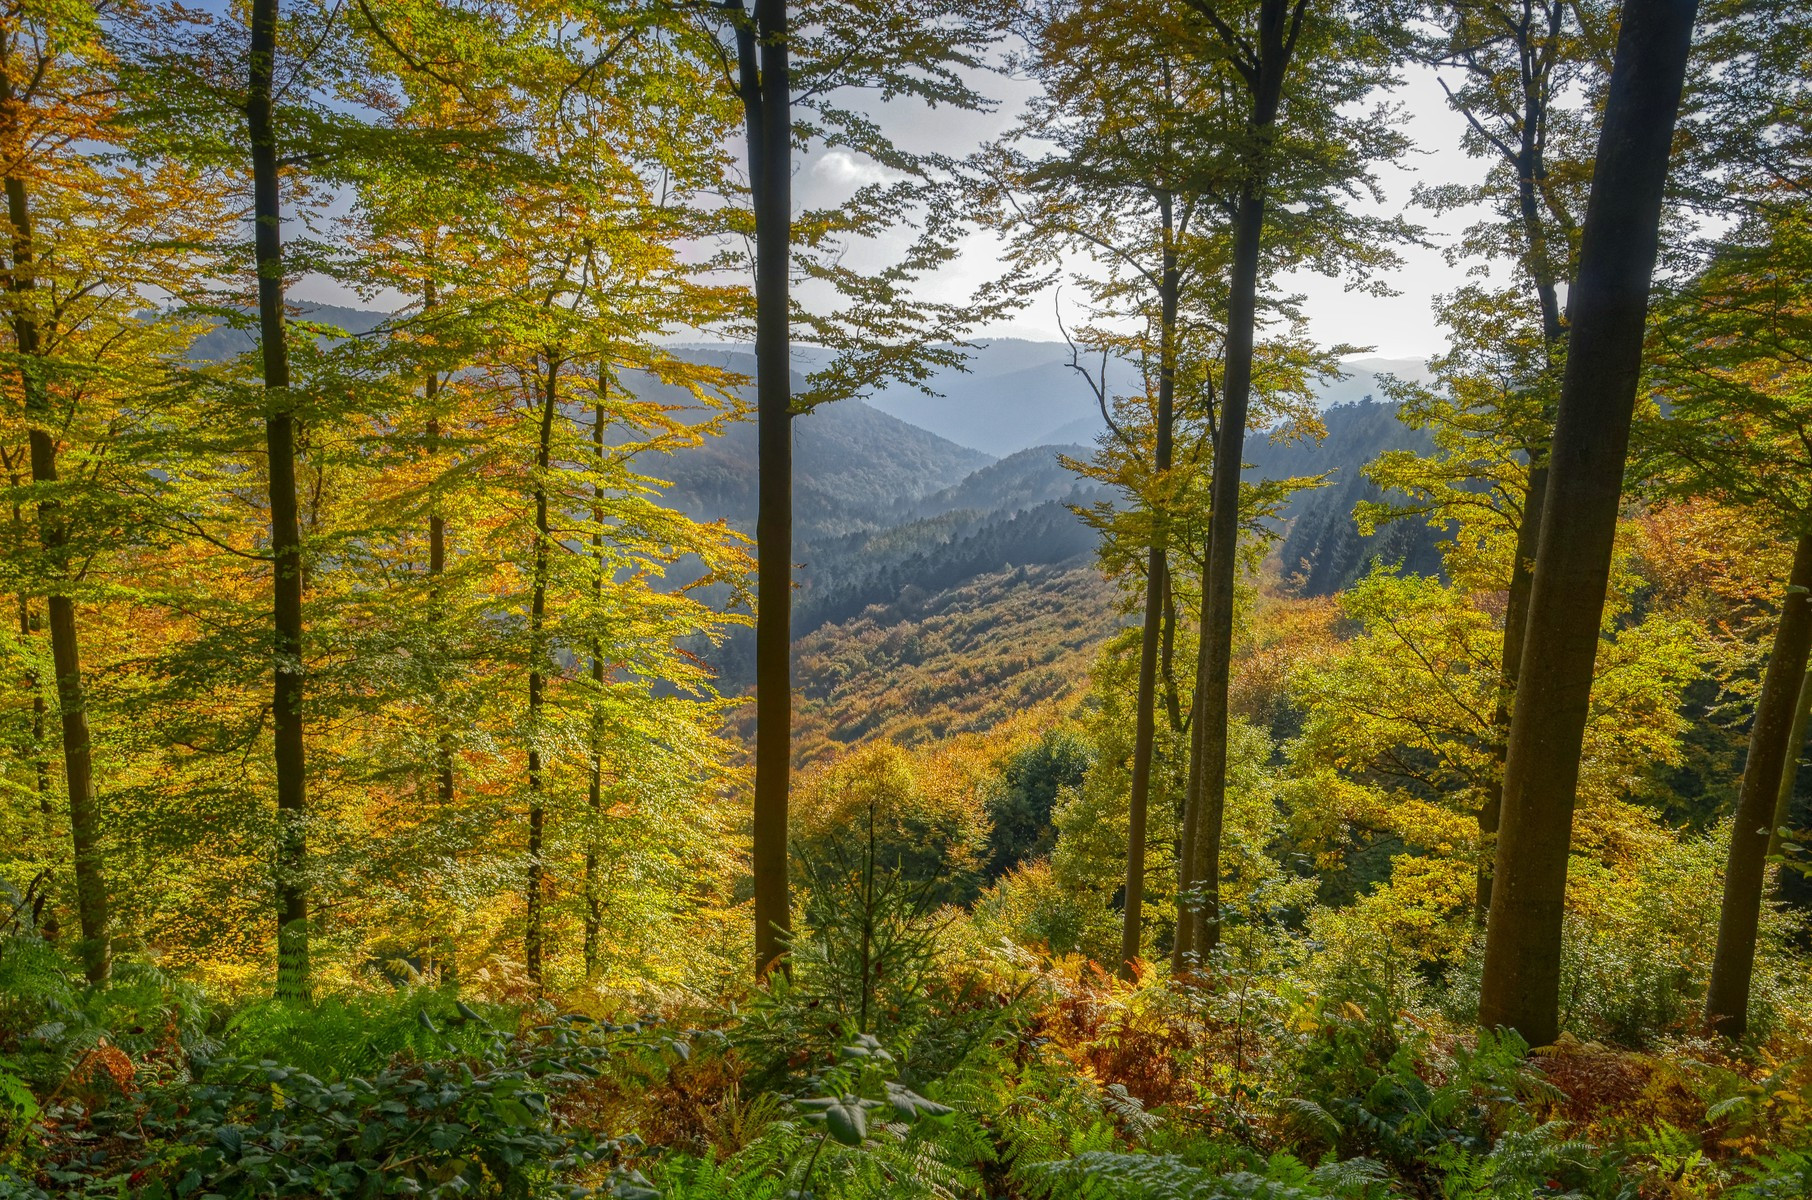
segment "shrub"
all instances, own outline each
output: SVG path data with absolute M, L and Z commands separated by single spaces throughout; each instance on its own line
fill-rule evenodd
M 276 1196 L 342 1198 L 403 1194 L 448 1198 L 472 1194 L 528 1199 L 580 1194 L 586 1176 L 638 1187 L 630 1161 L 640 1146 L 639 1138 L 604 1138 L 561 1122 L 551 1098 L 602 1074 L 618 1057 L 685 1053 L 683 1044 L 649 1022 L 618 1026 L 566 1016 L 519 1037 L 490 1029 L 477 1012 L 458 1005 L 459 1020 L 475 1027 L 469 1040 L 489 1042 L 483 1055 L 400 1063 L 333 1082 L 272 1060 L 214 1063 L 205 1081 L 161 1083 L 90 1109 L 45 1107 L 58 1138 L 23 1170 L 0 1175 L 0 1196 L 24 1200 L 129 1195 L 146 1200 L 202 1195 L 238 1200 Z M 459 1046 L 424 1010 L 417 1010 L 418 1025 L 452 1050 Z

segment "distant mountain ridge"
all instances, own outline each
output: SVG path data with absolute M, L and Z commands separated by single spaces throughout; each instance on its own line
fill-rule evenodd
M 893 524 L 901 511 L 925 497 L 959 483 L 992 462 L 994 457 L 910 424 L 856 399 L 821 406 L 793 418 L 795 536 L 807 540 Z M 643 466 L 651 474 L 671 482 L 667 497 L 696 520 L 726 519 L 745 532 L 752 533 L 757 499 L 755 474 L 757 423 L 751 419 L 731 423 L 722 436 L 679 456 L 652 458 Z M 686 356 L 753 378 L 754 354 L 735 350 L 689 349 Z M 635 374 L 625 384 L 638 395 L 689 404 L 689 394 Z M 745 400 L 753 405 L 752 389 L 745 388 Z M 804 383 L 800 373 L 793 373 L 795 387 Z
M 1001 457 L 1040 445 L 1091 444 L 1106 428 L 1095 393 L 1072 364 L 1071 349 L 1066 343 L 1004 338 L 982 339 L 970 353 L 965 370 L 940 372 L 928 382 L 936 396 L 902 385 L 888 386 L 867 400 L 874 407 L 958 443 Z M 1379 376 L 1387 373 L 1416 381 L 1428 377 L 1422 359 L 1366 357 L 1343 361 L 1346 378 L 1321 385 L 1318 398 L 1324 408 L 1383 396 Z M 1110 361 L 1106 368 L 1109 392 L 1127 392 L 1137 387 L 1132 363 Z M 1098 373 L 1099 361 L 1086 364 Z

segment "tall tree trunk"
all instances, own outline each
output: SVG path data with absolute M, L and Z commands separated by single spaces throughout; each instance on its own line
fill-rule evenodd
M 535 534 L 531 571 L 531 600 L 529 617 L 528 740 L 528 827 L 524 964 L 529 978 L 539 985 L 543 980 L 545 938 L 543 914 L 545 802 L 544 760 L 541 747 L 546 678 L 549 655 L 545 629 L 551 538 L 549 483 L 552 435 L 557 410 L 559 361 L 550 355 L 541 395 L 534 492 L 535 510 Z
M 1811 533 L 1799 539 L 1769 661 L 1754 718 L 1726 863 L 1717 945 L 1705 1003 L 1705 1022 L 1716 1032 L 1735 1039 L 1745 1035 L 1759 919 L 1770 839 L 1787 764 L 1794 751 L 1791 738 L 1812 640 L 1812 537 Z
M 47 711 L 40 682 L 35 669 L 28 669 L 23 684 L 32 697 L 32 715 L 29 731 L 30 744 L 29 751 L 33 769 L 34 786 L 37 797 L 40 814 L 47 817 L 53 814 L 53 805 L 50 791 L 50 762 L 42 752 Z M 27 596 L 21 595 L 18 600 L 19 629 L 23 646 L 32 637 L 35 627 Z
M 1808 733 L 1812 728 L 1812 669 L 1801 677 L 1791 730 L 1788 739 L 1788 756 L 1783 764 L 1781 780 L 1773 813 L 1767 850 L 1768 857 L 1772 858 L 1781 852 L 1782 830 L 1789 824 L 1794 795 Z
M 1494 874 L 1495 843 L 1501 820 L 1505 762 L 1507 757 L 1514 698 L 1518 684 L 1540 526 L 1540 513 L 1545 496 L 1547 473 L 1545 465 L 1531 465 L 1528 477 L 1528 489 L 1517 533 L 1507 597 L 1500 663 L 1500 677 L 1491 725 L 1495 769 L 1478 812 L 1480 843 L 1474 902 L 1480 920 L 1489 912 Z M 1538 454 L 1531 452 L 1532 464 Z
M 1175 638 L 1177 626 L 1177 614 L 1174 591 L 1174 579 L 1166 564 L 1162 592 L 1163 622 L 1159 660 L 1167 722 L 1173 735 L 1181 735 L 1185 729 L 1175 668 Z
M 254 190 L 254 254 L 258 277 L 260 347 L 267 407 L 266 424 L 273 574 L 274 693 L 272 714 L 278 826 L 275 871 L 278 947 L 277 996 L 304 1001 L 311 995 L 306 836 L 306 767 L 303 722 L 303 562 L 297 494 L 295 439 L 284 311 L 280 186 L 272 92 L 278 29 L 278 0 L 253 0 L 251 8 L 249 85 L 247 107 Z
M 1166 502 L 1160 493 L 1151 500 L 1151 542 L 1147 557 L 1146 588 L 1135 721 L 1135 745 L 1132 770 L 1120 972 L 1131 979 L 1136 961 L 1141 957 L 1147 819 L 1156 726 L 1156 695 L 1164 615 L 1163 601 L 1167 587 Z M 1160 285 L 1159 380 L 1155 435 L 1153 482 L 1160 492 L 1171 468 L 1175 371 L 1175 333 L 1179 284 L 1170 196 L 1160 195 L 1162 270 Z
M 1626 0 L 1584 226 L 1578 274 L 1569 299 L 1572 327 L 1556 427 L 1504 779 L 1504 800 L 1487 937 L 1479 1016 L 1482 1026 L 1515 1028 L 1532 1045 L 1550 1044 L 1558 1034 L 1558 987 L 1566 881 L 1580 757 L 1617 521 L 1672 134 L 1681 93 L 1697 0 Z
M 1236 217 L 1223 402 L 1215 441 L 1207 566 L 1204 576 L 1190 795 L 1186 802 L 1190 822 L 1188 883 L 1198 900 L 1178 929 L 1178 955 L 1205 957 L 1217 945 L 1219 932 L 1219 861 L 1225 803 L 1233 623 L 1239 535 L 1239 494 L 1255 332 L 1257 275 L 1264 206 L 1263 190 L 1253 186 L 1242 195 Z
M 603 692 L 606 677 L 601 638 L 594 634 L 591 643 L 591 678 L 594 690 L 593 713 L 590 734 L 590 763 L 588 799 L 593 832 L 588 835 L 584 866 L 584 966 L 588 979 L 598 972 L 601 948 L 602 904 L 598 877 L 600 864 L 595 842 L 603 811 L 603 743 L 604 739 Z M 603 518 L 603 487 L 601 478 L 593 484 L 592 546 L 597 565 L 593 588 L 594 622 L 602 605 L 605 576 Z M 592 445 L 598 471 L 602 472 L 605 455 L 605 431 L 607 374 L 600 369 L 592 432 Z
M 1529 462 L 1525 500 L 1518 526 L 1508 590 L 1500 663 L 1500 680 L 1491 723 L 1495 769 L 1479 812 L 1480 854 L 1476 886 L 1476 907 L 1481 920 L 1490 909 L 1494 843 L 1501 819 L 1504 763 L 1507 756 L 1511 715 L 1518 681 L 1548 473 L 1544 444 L 1526 445 Z M 1516 161 L 1519 217 L 1525 239 L 1526 262 L 1540 310 L 1547 369 L 1554 370 L 1564 352 L 1566 332 L 1538 190 L 1546 176 L 1541 131 L 1545 127 L 1548 92 L 1547 77 L 1525 77 L 1521 140 Z M 1548 37 L 1558 38 L 1565 8 L 1557 5 L 1552 11 Z M 1551 415 L 1544 414 L 1543 436 L 1551 436 Z M 1526 62 L 1529 26 L 1522 27 Z
M 1180 905 L 1175 956 L 1180 964 L 1192 954 L 1204 959 L 1218 943 L 1220 853 L 1227 780 L 1229 701 L 1235 592 L 1240 535 L 1239 500 L 1256 333 L 1257 299 L 1270 155 L 1284 84 L 1308 0 L 1260 0 L 1256 42 L 1249 47 L 1232 33 L 1204 0 L 1196 5 L 1221 31 L 1251 94 L 1248 159 L 1234 217 L 1221 409 L 1215 435 L 1208 543 L 1201 601 L 1201 642 L 1198 660 L 1189 790 L 1185 804 L 1189 858 L 1187 880 L 1200 901 L 1188 912 Z
M 446 526 L 437 499 L 428 517 L 431 617 L 437 641 L 444 638 L 444 607 L 442 589 L 446 558 Z M 442 805 L 450 805 L 455 797 L 454 752 L 453 739 L 444 714 L 437 712 L 436 719 L 441 726 L 436 735 L 435 768 L 437 798 Z M 442 428 L 436 406 L 441 387 L 438 370 L 430 369 L 424 384 L 424 399 L 429 413 L 424 430 L 431 455 L 438 457 L 441 451 Z M 434 308 L 438 301 L 435 285 L 431 280 L 424 283 L 424 311 Z M 445 665 L 437 663 L 437 674 Z
M 27 654 L 28 666 L 22 683 L 31 698 L 32 714 L 29 730 L 29 756 L 33 769 L 33 778 L 40 814 L 48 818 L 54 813 L 50 787 L 50 763 L 43 751 L 45 726 L 47 711 L 40 680 L 35 669 L 29 665 L 29 644 L 39 627 L 31 609 L 29 596 L 21 591 L 17 598 L 18 624 L 22 650 Z M 12 506 L 12 521 L 15 545 L 23 549 L 25 542 L 25 524 L 22 507 L 16 501 Z M 9 479 L 10 487 L 17 493 L 22 481 L 14 472 Z
M 745 111 L 756 236 L 755 274 L 759 492 L 757 526 L 756 730 L 752 862 L 754 880 L 755 970 L 759 978 L 784 957 L 790 931 L 788 867 L 788 817 L 792 703 L 790 669 L 792 474 L 789 313 L 791 132 L 786 0 L 756 0 L 752 24 L 738 0 L 726 0 L 735 20 L 739 55 L 739 84 Z
M 108 899 L 100 837 L 100 812 L 93 781 L 91 749 L 74 601 L 62 588 L 68 581 L 68 529 L 61 502 L 51 494 L 37 503 L 38 535 L 53 582 L 46 603 L 64 755 L 64 768 L 69 802 L 77 910 L 83 939 L 81 949 L 87 978 L 98 984 L 109 977 L 111 960 L 108 938 Z M 19 360 L 33 484 L 52 487 L 59 481 L 54 417 L 43 372 L 41 332 L 33 307 L 36 289 L 34 236 L 25 180 L 9 175 L 4 184 L 12 237 L 13 328 Z M 11 104 L 10 84 L 0 86 L 0 104 Z

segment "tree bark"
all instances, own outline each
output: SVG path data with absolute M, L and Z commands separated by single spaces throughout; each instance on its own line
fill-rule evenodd
M 1748 1006 L 1770 838 L 1787 765 L 1793 752 L 1791 738 L 1812 636 L 1812 534 L 1799 539 L 1752 728 L 1726 863 L 1718 938 L 1705 1004 L 1705 1019 L 1711 1030 L 1734 1039 L 1746 1034 Z
M 1767 854 L 1770 859 L 1780 853 L 1783 829 L 1788 825 L 1800 767 L 1808 733 L 1812 728 L 1812 669 L 1801 676 L 1791 731 L 1788 740 L 1788 756 L 1784 762 L 1771 825 Z
M 91 983 L 104 982 L 111 972 L 108 908 L 98 802 L 93 781 L 91 744 L 74 601 L 63 589 L 69 579 L 68 528 L 61 502 L 52 494 L 37 501 L 38 536 L 52 579 L 46 602 L 69 803 L 76 897 L 85 972 Z M 23 178 L 7 176 L 4 186 L 12 237 L 12 265 L 9 282 L 14 304 L 12 324 L 19 356 L 32 481 L 42 489 L 59 483 L 54 417 L 43 371 L 42 332 L 32 307 L 36 290 L 36 254 L 28 194 Z M 11 101 L 10 86 L 0 85 L 0 103 Z M 35 689 L 35 712 L 42 712 L 42 695 Z M 21 616 L 28 631 L 30 622 L 22 603 Z
M 1218 944 L 1220 856 L 1227 782 L 1229 704 L 1235 588 L 1238 562 L 1240 481 L 1255 337 L 1257 279 L 1265 201 L 1262 186 L 1249 186 L 1241 196 L 1235 220 L 1222 410 L 1215 440 L 1207 562 L 1203 586 L 1190 793 L 1186 801 L 1190 827 L 1188 883 L 1198 899 L 1178 928 L 1177 956 L 1205 958 Z
M 549 650 L 545 631 L 551 542 L 550 499 L 548 494 L 553 428 L 557 410 L 559 360 L 550 357 L 541 390 L 534 493 L 535 509 L 535 536 L 531 569 L 531 599 L 529 619 L 528 738 L 528 826 L 524 963 L 528 977 L 538 985 L 543 981 L 545 934 L 543 917 L 545 804 L 544 760 L 541 749 L 542 727 Z
M 272 712 L 278 828 L 275 867 L 278 950 L 277 996 L 305 1001 L 311 993 L 306 836 L 306 768 L 302 705 L 304 693 L 302 597 L 304 576 L 296 482 L 295 430 L 284 312 L 280 185 L 273 106 L 273 85 L 278 23 L 278 0 L 252 0 L 247 110 L 254 190 L 254 254 L 257 271 L 261 359 L 267 400 L 266 424 L 273 574 L 274 695 Z
M 587 978 L 595 977 L 599 967 L 601 947 L 602 901 L 599 889 L 599 857 L 595 847 L 596 829 L 603 817 L 603 691 L 606 676 L 601 639 L 594 634 L 591 643 L 591 678 L 594 690 L 593 715 L 590 736 L 590 763 L 588 801 L 594 831 L 588 835 L 584 866 L 584 965 Z M 600 479 L 593 484 L 592 547 L 597 562 L 593 593 L 595 621 L 602 604 L 605 577 L 603 521 L 603 487 Z M 605 453 L 605 391 L 608 376 L 600 369 L 598 400 L 594 407 L 592 446 L 598 470 L 602 471 Z
M 35 670 L 28 670 L 23 682 L 32 699 L 32 713 L 29 735 L 34 784 L 41 816 L 52 816 L 53 806 L 50 791 L 50 766 L 48 758 L 43 754 L 43 745 L 47 710 L 40 681 Z M 35 627 L 27 597 L 21 594 L 18 603 L 19 626 L 22 644 L 34 635 Z
M 1505 765 L 1515 693 L 1518 684 L 1539 535 L 1541 510 L 1546 493 L 1547 467 L 1532 465 L 1528 477 L 1528 490 L 1514 548 L 1515 555 L 1508 588 L 1500 664 L 1500 680 L 1492 721 L 1496 771 L 1488 785 L 1478 816 L 1480 835 L 1480 857 L 1476 881 L 1475 905 L 1481 920 L 1489 913 L 1494 875 L 1493 866 L 1495 842 L 1501 820 Z M 1532 464 L 1540 451 L 1531 452 Z
M 1524 448 L 1530 462 L 1525 499 L 1518 526 L 1508 590 L 1500 663 L 1500 681 L 1491 724 L 1495 769 L 1479 811 L 1480 849 L 1475 901 L 1480 920 L 1489 912 L 1493 876 L 1492 856 L 1501 817 L 1504 770 L 1514 698 L 1517 687 L 1547 479 L 1545 444 L 1531 444 Z M 1566 332 L 1547 228 L 1543 219 L 1540 191 L 1546 181 L 1545 144 L 1554 51 L 1550 51 L 1541 70 L 1534 66 L 1539 57 L 1531 40 L 1535 30 L 1526 9 L 1523 22 L 1513 24 L 1524 66 L 1521 82 L 1523 101 L 1517 152 L 1510 164 L 1516 169 L 1518 214 L 1525 241 L 1525 262 L 1538 302 L 1548 370 L 1556 369 L 1564 352 Z M 1546 38 L 1551 45 L 1560 37 L 1567 9 L 1557 3 L 1549 11 Z M 1552 413 L 1544 412 L 1543 438 L 1552 435 Z
M 1269 144 L 1275 132 L 1283 87 L 1307 1 L 1260 0 L 1256 44 L 1236 61 L 1250 91 L 1252 107 L 1247 128 L 1252 143 L 1234 216 L 1221 410 L 1215 435 L 1208 543 L 1201 604 L 1201 629 L 1189 788 L 1185 805 L 1189 861 L 1186 879 L 1200 900 L 1186 915 L 1180 904 L 1175 956 L 1180 965 L 1192 954 L 1204 959 L 1218 943 L 1220 854 L 1227 781 L 1229 701 L 1235 592 L 1240 534 L 1239 500 L 1256 333 L 1257 297 L 1269 167 Z
M 1569 299 L 1572 327 L 1554 438 L 1504 779 L 1504 796 L 1478 1018 L 1483 1026 L 1515 1028 L 1531 1045 L 1551 1044 L 1557 1035 L 1560 956 L 1570 838 L 1581 752 L 1618 514 L 1673 127 L 1681 94 L 1697 0 L 1626 0 L 1584 226 L 1578 275 Z
M 1145 858 L 1150 785 L 1156 726 L 1156 697 L 1168 569 L 1163 498 L 1155 495 L 1151 506 L 1152 538 L 1147 557 L 1146 588 L 1135 721 L 1135 744 L 1132 770 L 1120 973 L 1130 979 L 1142 951 L 1142 913 L 1145 883 Z M 1173 235 L 1172 203 L 1168 194 L 1160 197 L 1162 260 L 1160 288 L 1159 374 L 1154 455 L 1154 484 L 1161 486 L 1171 468 L 1175 371 L 1175 330 L 1178 304 L 1179 274 Z
M 788 824 L 792 708 L 790 662 L 792 475 L 789 282 L 792 131 L 785 0 L 756 0 L 752 24 L 738 0 L 727 0 L 735 20 L 739 57 L 739 84 L 745 111 L 755 226 L 755 262 L 758 452 L 755 777 L 752 840 L 756 974 L 761 977 L 784 958 L 791 927 L 788 870 Z
M 436 503 L 428 518 L 429 550 L 428 568 L 432 601 L 432 619 L 437 640 L 444 635 L 444 611 L 442 588 L 446 557 L 445 520 Z M 443 805 L 450 805 L 455 797 L 454 750 L 452 737 L 444 713 L 436 713 L 436 720 L 442 725 L 436 736 L 435 769 L 437 799 Z M 429 413 L 424 430 L 431 455 L 438 457 L 441 450 L 442 429 L 436 407 L 441 385 L 438 370 L 430 369 L 424 384 L 424 398 Z M 436 288 L 431 280 L 424 284 L 424 310 L 431 309 L 437 304 Z M 444 663 L 437 663 L 436 671 L 444 670 Z
M 54 813 L 50 788 L 50 763 L 43 751 L 47 711 L 40 680 L 35 669 L 29 666 L 29 643 L 37 631 L 38 623 L 31 609 L 29 595 L 22 591 L 17 597 L 18 626 L 22 650 L 28 655 L 28 666 L 22 682 L 32 704 L 28 751 L 40 815 L 48 818 Z M 11 515 L 15 545 L 23 549 L 25 542 L 25 523 L 21 506 L 15 501 Z M 8 479 L 15 492 L 21 487 L 21 480 L 16 472 Z M 7 466 L 11 468 L 12 460 L 8 457 Z

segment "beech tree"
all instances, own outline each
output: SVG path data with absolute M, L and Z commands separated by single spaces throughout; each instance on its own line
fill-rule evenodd
M 0 446 L 12 516 L 8 580 L 18 595 L 18 641 L 28 660 L 41 625 L 48 627 L 51 706 L 45 702 L 39 667 L 28 669 L 33 708 L 29 748 L 41 810 L 51 813 L 50 760 L 42 744 L 44 719 L 53 712 L 60 727 L 75 903 L 85 972 L 97 984 L 109 976 L 113 928 L 105 846 L 108 825 L 97 778 L 81 609 L 85 596 L 108 580 L 132 524 L 119 494 L 120 438 L 135 420 L 131 395 L 155 384 L 157 358 L 177 348 L 188 334 L 182 321 L 145 318 L 154 296 L 214 264 L 212 257 L 184 245 L 222 215 L 214 199 L 191 175 L 167 163 L 130 163 L 120 156 L 136 132 L 119 108 L 117 63 L 100 6 L 15 6 L 0 14 L 0 152 L 8 225 L 5 250 L 6 392 L 14 402 Z
M 44 323 L 58 320 L 56 299 L 46 306 L 39 297 L 40 253 L 32 216 L 31 178 L 58 166 L 43 157 L 42 142 L 63 146 L 93 134 L 104 115 L 85 94 L 97 85 L 99 48 L 91 10 L 81 9 L 74 22 L 14 11 L 0 25 L 0 150 L 10 231 L 7 279 L 13 351 L 29 446 L 30 479 L 35 486 L 37 538 L 52 582 L 46 603 L 72 842 L 76 897 L 87 973 L 91 982 L 103 982 L 109 975 L 108 904 L 75 603 L 69 588 L 74 573 L 69 551 L 69 518 L 59 491 L 58 415 L 53 410 Z M 63 50 L 66 38 L 77 52 Z
M 1414 38 L 1414 55 L 1439 70 L 1449 103 L 1469 123 L 1462 142 L 1470 155 L 1492 162 L 1491 172 L 1479 185 L 1448 184 L 1421 188 L 1420 197 L 1438 212 L 1484 202 L 1491 211 L 1448 252 L 1449 261 L 1510 259 L 1518 277 L 1507 296 L 1477 284 L 1461 288 L 1445 302 L 1443 318 L 1453 333 L 1454 349 L 1434 365 L 1452 401 L 1412 404 L 1409 418 L 1435 431 L 1443 461 L 1418 464 L 1403 451 L 1388 455 L 1372 473 L 1384 486 L 1404 489 L 1416 499 L 1396 514 L 1421 506 L 1434 520 L 1449 507 L 1470 508 L 1464 477 L 1484 458 L 1521 477 L 1501 493 L 1509 537 L 1499 690 L 1491 710 L 1497 772 L 1481 780 L 1477 817 L 1483 838 L 1475 899 L 1481 918 L 1490 905 L 1492 843 L 1501 810 L 1501 769 L 1518 675 L 1547 470 L 1546 457 L 1564 354 L 1566 327 L 1561 291 L 1572 278 L 1595 107 L 1590 101 L 1602 87 L 1602 67 L 1588 32 L 1606 19 L 1600 5 L 1454 0 L 1429 9 L 1437 31 Z M 1457 86 L 1448 86 L 1446 72 L 1457 73 Z
M 1001 28 L 1001 13 L 992 1 L 978 5 L 944 0 L 904 13 L 880 0 L 753 0 L 721 0 L 716 7 L 729 38 L 723 57 L 724 78 L 743 106 L 753 245 L 758 446 L 755 776 L 752 835 L 756 974 L 762 977 L 783 957 L 791 925 L 787 840 L 791 760 L 792 417 L 893 379 L 921 383 L 935 367 L 957 365 L 962 353 L 952 342 L 982 311 L 914 297 L 913 287 L 949 260 L 948 199 L 935 193 L 949 162 L 898 146 L 865 114 L 839 106 L 838 95 L 854 91 L 976 110 L 989 103 L 970 83 Z M 896 177 L 894 182 L 867 184 L 834 210 L 793 213 L 791 187 L 794 149 L 801 146 L 834 147 L 868 158 Z M 913 232 L 890 266 L 864 274 L 841 260 L 850 242 Z M 809 341 L 835 351 L 833 362 L 809 375 L 802 393 L 793 394 L 791 351 L 797 325 Z M 795 304 L 794 271 L 835 297 L 822 307 Z
M 1762 684 L 1756 703 L 1726 863 L 1716 956 L 1706 997 L 1706 1023 L 1722 1034 L 1740 1038 L 1747 1029 L 1750 983 L 1767 860 L 1785 818 L 1780 797 L 1791 794 L 1791 768 L 1805 730 L 1800 713 L 1812 640 L 1812 497 L 1805 482 L 1812 477 L 1812 414 L 1805 387 L 1812 330 L 1812 232 L 1803 209 L 1768 204 L 1727 234 L 1708 267 L 1661 306 L 1653 339 L 1652 373 L 1664 414 L 1637 429 L 1641 465 L 1653 488 L 1667 496 L 1706 496 L 1743 511 L 1795 547 Z
M 1228 693 L 1232 670 L 1235 593 L 1240 559 L 1239 504 L 1245 440 L 1251 419 L 1254 357 L 1262 316 L 1263 282 L 1282 246 L 1324 271 L 1349 270 L 1360 287 L 1369 270 L 1392 260 L 1389 243 L 1407 231 L 1400 222 L 1364 218 L 1345 211 L 1340 201 L 1372 187 L 1369 164 L 1401 153 L 1403 141 L 1381 112 L 1348 115 L 1359 102 L 1390 79 L 1388 47 L 1342 8 L 1309 0 L 1261 0 L 1239 4 L 1185 0 L 1189 11 L 1211 30 L 1226 84 L 1244 110 L 1242 128 L 1233 142 L 1224 361 L 1213 453 L 1189 782 L 1186 796 L 1179 894 L 1196 896 L 1190 920 L 1178 919 L 1177 959 L 1211 952 L 1218 936 L 1219 847 L 1227 784 Z
M 1546 1045 L 1557 1037 L 1561 928 L 1580 753 L 1616 526 L 1673 130 L 1682 89 L 1697 0 L 1627 0 L 1623 12 L 1582 236 L 1577 278 L 1569 296 L 1570 340 L 1557 417 L 1523 656 L 1504 773 L 1504 801 L 1488 926 L 1479 1016 L 1482 1026 L 1515 1028 L 1531 1045 Z
M 1187 727 L 1173 664 L 1177 633 L 1177 595 L 1170 573 L 1173 530 L 1188 540 L 1182 497 L 1190 485 L 1174 476 L 1181 406 L 1195 429 L 1212 427 L 1214 405 L 1212 292 L 1226 238 L 1215 160 L 1227 134 L 1228 112 L 1185 44 L 1192 35 L 1161 5 L 1129 11 L 1085 2 L 1028 5 L 1018 20 L 1028 51 L 1022 67 L 1043 85 L 1025 120 L 981 160 L 988 220 L 1005 234 L 1021 288 L 1047 283 L 1067 253 L 1096 262 L 1098 275 L 1080 277 L 1091 311 L 1072 365 L 1085 374 L 1112 432 L 1095 468 L 1081 467 L 1124 487 L 1140 507 L 1135 530 L 1111 506 L 1093 515 L 1114 557 L 1136 557 L 1141 547 L 1120 551 L 1120 542 L 1143 544 L 1143 594 L 1120 969 L 1129 974 L 1142 952 L 1148 805 L 1153 789 L 1160 679 L 1172 737 Z M 1118 406 L 1108 364 L 1133 364 L 1143 386 Z M 1138 333 L 1115 334 L 1112 323 L 1123 314 L 1138 323 Z M 1182 466 L 1192 466 L 1200 445 L 1184 449 Z M 1024 142 L 1053 150 L 1021 150 Z

